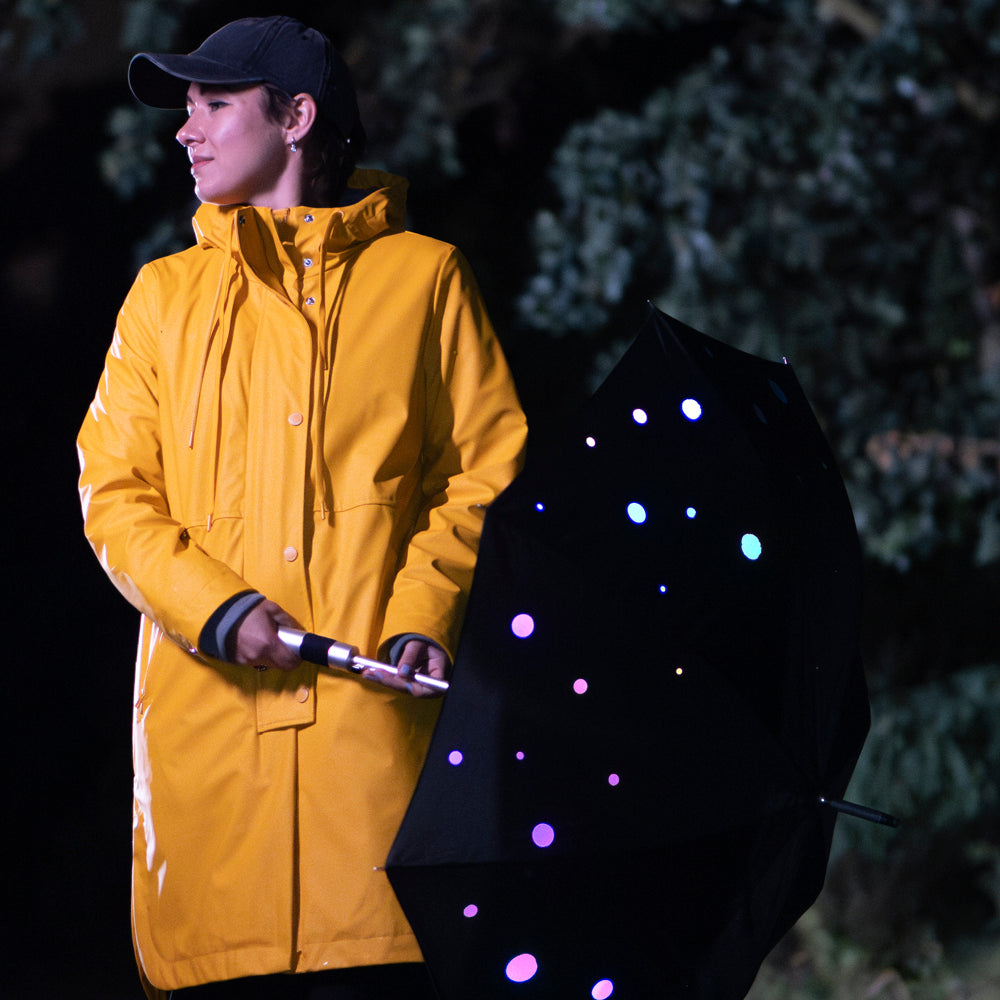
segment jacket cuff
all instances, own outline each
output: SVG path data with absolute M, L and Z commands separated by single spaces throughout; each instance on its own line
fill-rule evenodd
M 235 594 L 216 609 L 203 627 L 199 636 L 198 645 L 201 652 L 210 657 L 222 660 L 229 660 L 227 647 L 231 634 L 250 610 L 265 599 L 263 594 L 250 590 Z

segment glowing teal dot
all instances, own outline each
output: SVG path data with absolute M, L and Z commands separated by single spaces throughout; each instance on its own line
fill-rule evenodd
M 758 560 L 762 553 L 762 545 L 759 538 L 755 535 L 751 533 L 743 534 L 741 541 L 741 548 L 743 553 L 746 558 L 752 561 Z
M 697 514 L 696 508 L 692 507 L 688 507 L 685 512 L 688 519 L 692 519 L 696 518 Z
M 696 400 L 692 398 L 688 398 L 683 401 L 681 405 L 681 409 L 684 416 L 691 421 L 696 421 L 702 416 L 703 410 L 701 404 Z
M 647 518 L 647 514 L 645 509 L 639 502 L 630 502 L 627 507 L 627 513 L 629 518 L 636 524 L 641 524 L 645 522 Z

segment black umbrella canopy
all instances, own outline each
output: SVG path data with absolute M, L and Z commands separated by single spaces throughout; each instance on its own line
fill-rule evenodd
M 526 469 L 490 509 L 453 679 L 417 790 L 386 865 L 443 1000 L 476 998 L 743 997 L 767 952 L 819 894 L 828 859 L 835 814 L 819 801 L 842 796 L 868 728 L 868 700 L 858 653 L 860 551 L 848 500 L 829 449 L 790 366 L 749 356 L 652 310 L 635 343 L 588 405 L 549 441 L 532 444 Z

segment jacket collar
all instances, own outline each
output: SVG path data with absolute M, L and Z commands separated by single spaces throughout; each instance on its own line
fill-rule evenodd
M 199 207 L 192 222 L 199 247 L 227 250 L 233 246 L 234 227 L 240 226 L 240 215 L 246 222 L 248 213 L 271 213 L 296 227 L 303 224 L 315 224 L 322 235 L 322 245 L 327 254 L 341 253 L 386 233 L 403 230 L 408 182 L 403 178 L 377 170 L 356 170 L 349 180 L 348 188 L 360 198 L 350 205 L 325 208 L 296 207 L 278 211 L 247 206 L 221 206 L 204 204 Z

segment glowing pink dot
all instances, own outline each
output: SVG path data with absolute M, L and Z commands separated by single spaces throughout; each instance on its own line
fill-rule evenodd
M 607 1000 L 614 993 L 614 985 L 612 981 L 608 980 L 600 980 L 593 988 L 591 995 L 594 1000 Z
M 518 761 L 522 761 L 525 759 L 525 755 L 523 751 L 519 751 L 514 755 Z
M 543 848 L 547 848 L 554 842 L 555 834 L 553 827 L 546 823 L 540 823 L 535 826 L 532 831 L 532 839 L 536 846 Z
M 588 689 L 588 683 L 584 678 L 579 678 L 573 683 L 573 691 L 579 695 L 585 694 Z
M 533 633 L 535 625 L 534 620 L 530 614 L 522 613 L 515 616 L 512 620 L 511 625 L 511 629 L 514 635 L 519 638 L 527 638 Z
M 461 764 L 464 758 L 462 752 L 456 749 L 450 752 L 448 758 L 450 765 L 457 766 Z
M 536 959 L 529 953 L 522 953 L 509 961 L 506 967 L 507 978 L 513 982 L 525 982 L 529 980 L 536 974 L 538 967 Z
M 613 773 L 608 776 L 608 784 L 613 787 L 617 787 L 620 783 L 620 777 L 617 773 Z
M 475 904 L 470 904 L 465 907 L 463 911 L 463 915 L 467 918 L 472 918 L 478 915 L 478 906 Z

